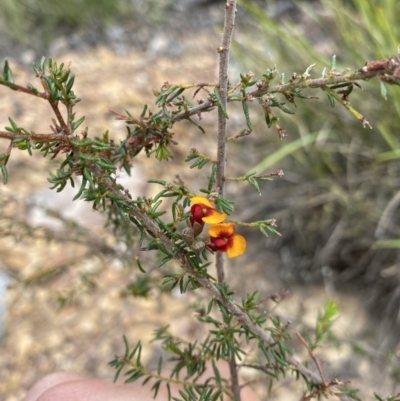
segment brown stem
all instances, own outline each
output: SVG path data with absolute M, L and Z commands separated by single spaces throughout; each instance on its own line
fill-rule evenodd
M 218 49 L 219 57 L 219 86 L 218 88 L 222 106 L 225 110 L 226 108 L 228 93 L 228 75 L 229 57 L 236 12 L 236 0 L 227 0 L 225 7 L 225 18 L 223 31 L 221 45 Z M 227 124 L 225 115 L 219 107 L 218 110 L 218 126 L 217 149 L 217 159 L 218 161 L 216 173 L 216 179 L 217 189 L 220 195 L 224 194 L 225 175 L 227 138 L 226 137 L 226 128 Z M 237 364 L 235 355 L 233 354 L 229 362 L 231 385 L 232 390 L 235 401 L 240 401 L 241 398 Z M 217 253 L 216 262 L 216 266 L 218 282 L 221 286 L 225 280 L 224 267 L 224 255 L 221 253 Z
M 3 155 L 9 156 L 11 153 L 13 143 L 12 140 L 9 144 L 9 146 L 7 148 L 6 152 L 0 156 L 5 156 Z
M 234 26 L 236 10 L 236 0 L 228 0 L 225 6 L 225 19 L 221 45 L 218 49 L 219 55 L 219 94 L 221 99 L 221 103 L 224 109 L 226 108 L 228 87 L 228 75 L 229 57 L 232 37 Z M 218 162 L 216 174 L 216 182 L 220 194 L 223 195 L 224 191 L 224 180 L 226 161 L 226 119 L 220 107 L 218 110 L 218 136 L 217 145 L 218 149 L 217 156 Z
M 58 102 L 54 102 L 53 100 L 48 100 L 54 112 L 63 132 L 66 134 L 72 134 L 72 127 L 70 131 L 69 128 L 65 122 L 63 117 L 58 107 Z
M 306 348 L 307 349 L 310 356 L 313 360 L 318 370 L 322 381 L 322 385 L 323 387 L 327 387 L 327 382 L 324 373 L 320 364 L 318 360 L 314 354 L 305 340 L 298 331 L 295 331 L 295 333 L 302 343 Z
M 217 276 L 217 280 L 219 284 L 223 284 L 225 282 L 224 263 L 224 254 L 220 252 L 217 252 L 216 256 Z
M 26 94 L 35 96 L 43 99 L 48 100 L 48 97 L 46 93 L 40 92 L 35 92 L 30 89 L 17 84 L 11 83 L 1 82 L 0 80 L 0 85 L 3 85 L 10 88 L 11 89 L 16 91 L 25 93 Z
M 66 124 L 58 107 L 59 102 L 52 99 L 51 94 L 51 92 L 48 83 L 43 77 L 44 76 L 39 76 L 42 85 L 46 93 L 46 98 L 54 112 L 63 132 L 63 133 L 68 134 L 72 134 L 72 131 L 69 131 L 67 124 Z
M 67 133 L 72 134 L 73 132 L 72 123 L 72 119 L 73 107 L 73 103 L 72 105 L 70 101 L 66 104 L 67 112 Z
M 65 135 L 63 134 L 56 134 L 52 133 L 46 134 L 38 134 L 34 133 L 30 134 L 20 133 L 14 133 L 6 131 L 0 131 L 0 138 L 8 139 L 12 140 L 22 138 L 28 138 L 32 140 L 47 142 L 58 141 L 66 141 L 67 139 Z

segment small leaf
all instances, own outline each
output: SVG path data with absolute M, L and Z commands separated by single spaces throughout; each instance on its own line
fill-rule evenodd
M 253 186 L 259 195 L 261 195 L 260 188 L 258 183 L 257 180 L 250 177 L 249 176 L 246 180 L 247 182 Z
M 44 67 L 46 59 L 44 56 L 41 58 L 40 65 L 40 70 L 42 70 L 43 72 L 44 68 Z M 49 61 L 50 63 L 50 60 Z
M 331 96 L 328 92 L 327 95 L 331 105 L 331 107 L 335 107 L 335 100 L 332 95 Z
M 215 203 L 218 209 L 223 212 L 229 214 L 231 214 L 234 210 L 234 202 L 229 200 L 226 198 L 222 196 L 219 196 L 215 201 Z
M 121 372 L 124 366 L 125 365 L 121 365 L 117 370 L 114 377 L 113 382 L 115 383 L 118 379 Z
M 229 119 L 228 115 L 224 106 L 221 99 L 219 91 L 217 87 L 215 87 L 214 90 L 213 94 L 219 108 L 221 112 L 227 120 L 228 119 Z
M 147 104 L 146 104 L 143 109 L 142 113 L 141 114 L 141 118 L 144 118 L 148 107 Z
M 66 85 L 66 92 L 69 93 L 70 93 L 71 90 L 74 83 L 75 77 L 73 74 L 68 81 Z
M 85 116 L 82 117 L 78 120 L 72 123 L 72 128 L 74 131 L 84 122 L 85 118 Z
M 244 113 L 245 114 L 246 124 L 249 130 L 252 131 L 252 126 L 250 118 L 249 113 L 248 103 L 246 101 L 242 101 L 242 105 Z
M 387 89 L 385 85 L 381 80 L 380 82 L 380 89 L 381 95 L 386 101 L 387 99 Z
M 137 256 L 136 255 L 135 259 L 137 263 L 137 265 L 139 269 L 142 273 L 146 273 L 146 272 L 142 266 L 140 260 L 141 259 Z
M 82 179 L 82 183 L 80 188 L 77 194 L 74 196 L 73 201 L 79 199 L 81 196 L 86 186 L 87 182 L 87 180 L 85 176 L 83 176 Z
M 13 132 L 17 132 L 19 131 L 19 127 L 18 126 L 11 118 L 12 117 L 7 118 L 9 119 L 9 121 L 11 124 L 13 131 Z
M 6 164 L 2 164 L 1 166 L 1 170 L 3 178 L 3 184 L 6 185 L 8 181 L 8 174 L 7 169 L 5 165 Z
M 127 359 L 128 358 L 129 352 L 129 345 L 127 339 L 125 335 L 123 335 L 123 339 L 125 346 L 125 351 L 124 355 Z
M 172 154 L 164 144 L 160 143 L 156 149 L 156 159 L 159 161 L 164 161 L 162 160 L 168 161 L 168 160 L 173 158 L 173 156 Z
M 33 86 L 34 85 L 28 84 L 28 86 L 27 86 L 30 91 L 34 94 L 36 95 L 40 92 Z
M 156 183 L 164 186 L 168 183 L 167 182 L 163 180 L 154 179 L 150 179 L 146 181 L 149 183 Z
M 334 70 L 336 66 L 336 55 L 333 55 L 331 61 L 331 70 Z
M 269 129 L 270 127 L 271 129 L 272 124 L 272 120 L 270 114 L 267 112 L 264 113 L 265 119 L 265 121 Z
M 14 79 L 13 76 L 12 71 L 9 66 L 8 61 L 9 60 L 5 60 L 3 72 L 3 76 L 6 82 L 10 83 L 14 83 Z
M 169 103 L 170 102 L 180 95 L 185 89 L 186 88 L 179 88 L 178 90 L 169 97 L 166 99 L 165 103 Z

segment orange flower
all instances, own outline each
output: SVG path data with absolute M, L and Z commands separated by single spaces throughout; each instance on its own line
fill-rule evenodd
M 229 258 L 237 257 L 245 253 L 246 249 L 246 241 L 244 237 L 235 233 L 235 225 L 232 223 L 222 223 L 220 224 L 215 224 L 210 227 L 208 232 L 211 238 L 210 239 L 211 243 L 207 246 L 212 250 L 222 252 L 227 252 Z
M 196 222 L 197 223 L 204 227 L 204 223 L 211 224 L 215 224 L 220 223 L 225 220 L 227 215 L 223 213 L 218 212 L 208 198 L 197 196 L 190 199 L 192 203 L 190 221 L 192 228 Z

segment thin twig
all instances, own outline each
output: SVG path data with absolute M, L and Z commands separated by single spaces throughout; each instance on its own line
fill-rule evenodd
M 30 95 L 47 100 L 48 100 L 48 95 L 44 92 L 37 92 L 23 86 L 13 83 L 0 81 L 0 85 L 3 85 L 15 91 L 21 92 Z
M 228 93 L 228 76 L 229 58 L 231 43 L 234 27 L 236 11 L 236 0 L 227 0 L 225 7 L 225 18 L 223 31 L 221 45 L 218 49 L 219 57 L 219 85 L 218 89 L 222 107 L 226 109 Z M 219 106 L 218 111 L 218 126 L 217 149 L 217 158 L 218 162 L 216 172 L 216 183 L 219 194 L 224 195 L 226 156 L 227 139 L 226 130 L 226 114 Z M 235 355 L 233 354 L 229 362 L 231 382 L 231 386 L 235 401 L 240 401 L 241 398 L 237 364 Z M 224 267 L 224 254 L 217 252 L 216 263 L 218 282 L 221 286 L 225 280 Z
M 373 78 L 377 78 L 384 82 L 400 82 L 400 56 L 394 56 L 384 60 L 377 60 L 368 62 L 365 66 L 353 72 L 345 72 L 314 79 L 299 80 L 285 84 L 274 85 L 274 86 L 263 85 L 261 80 L 258 88 L 246 93 L 246 96 L 250 96 L 254 98 L 259 98 L 265 95 L 286 92 L 292 92 L 298 89 L 313 89 L 322 88 L 327 86 L 358 81 L 365 81 Z M 200 104 L 192 108 L 188 111 L 183 111 L 174 115 L 172 119 L 174 122 L 182 120 L 194 115 L 198 115 L 206 111 L 215 106 L 211 98 L 204 101 Z M 232 101 L 228 95 L 227 102 Z M 381 68 L 374 68 L 375 65 L 379 65 Z
M 216 257 L 216 266 L 217 276 L 217 280 L 219 284 L 223 284 L 225 282 L 224 263 L 224 254 L 220 252 L 217 252 Z
M 319 361 L 318 360 L 315 356 L 314 354 L 305 340 L 298 331 L 295 331 L 295 333 L 302 343 L 306 348 L 307 349 L 310 356 L 313 360 L 318 370 L 322 381 L 322 385 L 323 387 L 327 387 L 327 383 L 324 372 L 323 371 Z
M 59 123 L 63 133 L 68 134 L 72 134 L 72 130 L 70 130 L 64 120 L 59 108 L 59 101 L 53 100 L 51 94 L 51 90 L 50 90 L 48 82 L 44 79 L 42 75 L 39 75 L 39 77 L 46 94 L 46 98 L 54 112 L 57 119 Z
M 35 134 L 37 133 L 27 134 L 22 132 L 18 133 L 15 133 L 7 131 L 0 131 L 0 138 L 8 139 L 13 140 L 21 138 L 25 138 L 30 139 L 34 141 L 41 141 L 45 142 L 60 141 L 67 141 L 68 137 L 63 134 L 56 134 L 52 133 L 46 134 Z
M 221 99 L 221 103 L 224 109 L 226 108 L 228 93 L 228 75 L 229 57 L 235 19 L 236 9 L 236 0 L 228 0 L 225 6 L 225 19 L 221 45 L 218 49 L 219 57 L 219 94 Z M 220 107 L 218 110 L 218 142 L 217 140 L 218 151 L 217 155 L 218 163 L 216 174 L 216 181 L 220 194 L 223 195 L 224 191 L 224 180 L 226 161 L 226 118 Z

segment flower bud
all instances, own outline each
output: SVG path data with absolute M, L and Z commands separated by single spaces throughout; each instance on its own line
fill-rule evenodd
M 194 231 L 192 228 L 188 227 L 182 231 L 182 238 L 185 242 L 186 244 L 190 246 L 193 243 L 194 239 Z

